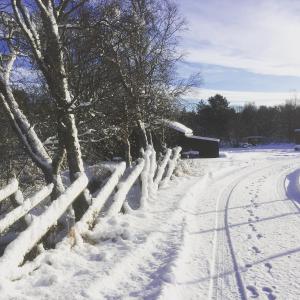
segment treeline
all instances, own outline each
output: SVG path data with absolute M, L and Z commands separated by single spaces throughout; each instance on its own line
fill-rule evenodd
M 201 100 L 197 105 L 195 109 L 191 111 L 184 109 L 180 112 L 179 117 L 181 122 L 193 129 L 196 134 L 211 137 L 216 137 L 221 139 L 223 143 L 234 146 L 241 142 L 245 141 L 244 138 L 250 136 L 262 136 L 266 142 L 294 142 L 294 129 L 300 128 L 300 108 L 295 100 L 286 101 L 286 104 L 275 106 L 256 106 L 255 104 L 249 103 L 239 107 L 231 107 L 229 101 L 221 95 L 217 94 L 206 101 Z

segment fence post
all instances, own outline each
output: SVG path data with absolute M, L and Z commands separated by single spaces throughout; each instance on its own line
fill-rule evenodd
M 118 190 L 115 194 L 113 198 L 113 202 L 107 213 L 106 217 L 111 217 L 119 213 L 123 205 L 127 195 L 130 189 L 142 172 L 144 168 L 145 164 L 145 160 L 143 159 L 139 159 L 137 164 L 133 169 L 130 174 L 126 179 L 124 182 L 120 182 L 118 185 Z
M 155 192 L 158 190 L 159 183 L 160 183 L 165 172 L 166 167 L 170 159 L 172 152 L 172 150 L 168 148 L 164 158 L 163 159 L 161 163 L 158 167 L 158 168 L 155 179 L 154 180 L 154 186 L 153 188 Z
M 121 162 L 116 168 L 113 173 L 105 184 L 101 189 L 93 200 L 92 203 L 79 222 L 76 223 L 75 228 L 79 233 L 81 233 L 89 229 L 90 225 L 94 222 L 97 216 L 104 205 L 109 196 L 110 196 L 118 183 L 121 176 L 123 175 L 126 168 L 126 164 L 125 162 Z
M 176 166 L 178 160 L 180 156 L 180 153 L 182 149 L 180 146 L 178 146 L 173 149 L 173 155 L 171 160 L 169 160 L 168 167 L 165 178 L 163 179 L 159 185 L 160 187 L 164 187 L 168 184 Z
M 156 152 L 153 146 L 150 146 L 151 151 L 150 160 L 150 170 L 148 180 L 148 187 L 149 195 L 150 197 L 154 195 L 155 191 L 154 187 L 154 183 L 155 175 L 157 170 L 156 153 Z
M 149 182 L 150 164 L 150 160 L 151 152 L 152 152 L 150 148 L 148 148 L 144 153 L 143 157 L 145 161 L 145 164 L 141 174 L 141 181 L 142 185 L 141 187 L 141 191 L 140 208 L 145 208 L 147 200 L 148 200 L 149 196 Z

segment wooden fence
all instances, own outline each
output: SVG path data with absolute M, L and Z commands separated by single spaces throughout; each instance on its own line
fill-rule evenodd
M 166 186 L 168 183 L 173 173 L 180 155 L 181 148 L 176 146 L 173 150 L 168 149 L 163 159 L 158 164 L 156 160 L 156 153 L 150 145 L 147 150 L 143 152 L 143 157 L 139 159 L 133 167 L 126 170 L 126 164 L 123 162 L 117 165 L 111 176 L 100 190 L 95 195 L 90 206 L 82 217 L 75 225 L 72 229 L 80 239 L 80 236 L 93 227 L 96 219 L 110 197 L 112 201 L 105 213 L 105 217 L 115 216 L 121 211 L 122 207 L 125 213 L 131 211 L 132 209 L 126 200 L 126 196 L 134 184 L 140 179 L 141 185 L 140 208 L 145 208 L 150 197 L 154 196 L 160 186 Z M 27 228 L 23 231 L 11 242 L 6 247 L 4 253 L 0 258 L 0 277 L 10 278 L 24 261 L 25 255 L 31 251 L 66 212 L 75 200 L 84 190 L 88 184 L 88 179 L 85 174 L 81 174 L 80 177 L 69 186 L 62 195 L 50 203 L 49 207 L 40 215 L 34 217 L 31 223 L 27 223 Z M 19 205 L 1 218 L 0 215 L 0 235 L 5 232 L 14 224 L 19 220 L 24 217 L 34 208 L 43 202 L 52 193 L 53 185 L 51 184 L 43 188 L 28 199 L 24 200 L 16 179 L 12 179 L 7 186 L 0 190 L 0 202 L 13 195 Z

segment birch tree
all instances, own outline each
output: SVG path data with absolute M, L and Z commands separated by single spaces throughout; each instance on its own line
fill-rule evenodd
M 11 125 L 28 154 L 34 162 L 42 171 L 45 177 L 47 183 L 53 182 L 56 183 L 56 194 L 59 194 L 63 189 L 58 173 L 63 154 L 59 152 L 56 157 L 52 161 L 43 144 L 37 135 L 32 125 L 19 107 L 12 90 L 11 81 L 11 74 L 13 66 L 19 51 L 16 41 L 18 32 L 15 21 L 6 13 L 2 12 L 0 16 L 1 22 L 1 29 L 2 37 L 0 57 L 0 98 L 2 107 L 10 121 Z
M 9 22 L 4 23 L 4 27 L 8 36 L 7 41 L 13 41 L 12 34 L 16 31 L 21 38 L 18 44 L 26 54 L 38 68 L 43 75 L 51 96 L 54 101 L 56 106 L 57 128 L 59 143 L 59 148 L 56 155 L 53 160 L 49 156 L 43 145 L 25 116 L 19 108 L 17 103 L 14 98 L 10 85 L 10 76 L 13 65 L 19 50 L 11 42 L 7 43 L 9 51 L 3 56 L 1 74 L 1 99 L 3 106 L 10 118 L 14 128 L 29 154 L 36 164 L 44 173 L 47 181 L 57 180 L 60 166 L 65 153 L 70 173 L 70 178 L 72 182 L 77 178 L 78 174 L 84 171 L 80 145 L 78 139 L 78 135 L 74 115 L 72 111 L 74 105 L 69 86 L 68 77 L 65 67 L 64 54 L 63 33 L 69 26 L 73 27 L 67 22 L 72 18 L 68 18 L 87 1 L 72 1 L 68 0 L 60 1 L 47 1 L 37 0 L 31 1 L 29 6 L 28 1 L 16 0 L 11 0 L 10 7 L 13 12 L 10 16 Z M 78 219 L 87 206 L 87 195 L 85 192 L 85 197 L 79 197 L 74 205 L 75 212 Z M 10 24 L 15 25 L 10 28 Z

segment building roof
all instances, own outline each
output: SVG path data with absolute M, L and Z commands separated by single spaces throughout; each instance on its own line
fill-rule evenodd
M 182 124 L 178 122 L 174 121 L 167 120 L 163 120 L 163 121 L 168 127 L 185 134 L 187 136 L 189 136 L 193 135 L 193 130 Z
M 251 138 L 262 139 L 266 137 L 263 136 L 247 136 L 243 138 L 247 139 Z
M 208 137 L 198 136 L 193 135 L 193 130 L 182 124 L 178 122 L 174 121 L 167 120 L 163 120 L 163 121 L 168 127 L 173 129 L 179 132 L 184 133 L 187 138 L 210 141 L 216 142 L 220 142 L 220 139 L 212 138 Z
M 211 141 L 216 142 L 220 142 L 220 139 L 213 138 L 200 136 L 190 135 L 191 136 L 186 136 L 189 138 L 201 140 Z

